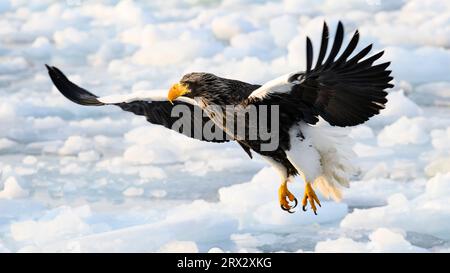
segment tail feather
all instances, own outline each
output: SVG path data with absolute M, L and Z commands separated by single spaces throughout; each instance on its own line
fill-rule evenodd
M 314 180 L 313 185 L 318 188 L 324 197 L 328 198 L 332 198 L 337 201 L 342 199 L 341 188 L 349 188 L 349 178 L 355 170 L 350 159 L 354 158 L 354 154 L 352 150 L 352 141 L 348 136 L 348 129 L 330 126 L 323 121 L 314 126 L 307 125 L 302 127 L 302 131 L 304 135 L 311 138 L 313 143 L 314 148 L 319 152 L 322 170 L 322 174 Z

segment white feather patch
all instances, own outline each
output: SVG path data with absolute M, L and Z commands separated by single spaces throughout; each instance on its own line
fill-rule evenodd
M 313 182 L 314 186 L 317 187 L 326 198 L 332 198 L 337 201 L 341 199 L 341 188 L 349 186 L 349 178 L 355 170 L 350 160 L 355 156 L 352 150 L 352 139 L 348 137 L 348 129 L 339 127 L 333 127 L 322 120 L 317 124 L 313 126 L 301 122 L 298 126 L 291 127 L 291 143 L 292 149 L 286 154 L 290 154 L 289 159 L 293 165 L 305 174 L 305 177 L 308 182 Z M 305 138 L 299 146 L 298 138 L 294 133 L 300 129 Z M 320 166 L 319 172 L 317 165 Z M 297 139 L 293 141 L 293 137 Z M 292 161 L 296 161 L 295 165 Z
M 168 101 L 167 96 L 167 90 L 152 90 L 150 91 L 139 91 L 128 94 L 122 94 L 112 95 L 96 98 L 101 102 L 106 104 L 129 103 L 135 101 L 145 101 L 149 102 L 156 101 Z M 195 105 L 197 104 L 193 99 L 185 97 L 178 97 L 175 101 L 180 101 Z
M 302 128 L 298 126 L 294 126 L 290 131 L 290 150 L 287 150 L 286 153 L 288 159 L 304 178 L 306 182 L 312 182 L 317 177 L 321 175 L 322 169 L 320 163 L 320 155 L 316 148 L 313 145 L 313 140 L 309 137 L 305 137 L 305 139 L 301 139 L 298 135 L 299 129 Z
M 252 92 L 249 97 L 250 98 L 257 98 L 262 99 L 269 94 L 278 93 L 286 93 L 290 91 L 292 87 L 293 83 L 289 83 L 288 80 L 293 74 L 297 73 L 296 71 L 295 73 L 291 73 L 283 75 L 268 82 Z
M 153 90 L 151 91 L 139 91 L 127 94 L 107 95 L 109 96 L 100 97 L 97 99 L 101 102 L 106 104 L 125 103 L 127 103 L 140 100 L 145 101 L 166 101 L 167 99 L 167 91 L 161 90 Z

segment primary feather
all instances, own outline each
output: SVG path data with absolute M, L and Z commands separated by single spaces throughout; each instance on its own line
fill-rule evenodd
M 170 115 L 174 106 L 181 105 L 188 107 L 191 113 L 198 111 L 202 112 L 202 109 L 195 105 L 187 102 L 188 100 L 175 101 L 171 104 L 167 99 L 163 100 L 160 96 L 154 97 L 148 97 L 144 99 L 139 97 L 133 98 L 128 97 L 121 101 L 108 102 L 108 98 L 100 98 L 92 93 L 70 81 L 58 68 L 46 65 L 50 78 L 59 91 L 68 99 L 80 105 L 91 106 L 114 105 L 119 107 L 123 110 L 142 116 L 145 116 L 148 122 L 166 127 L 173 130 L 173 124 L 180 118 Z M 228 139 L 223 131 L 222 138 L 210 139 L 203 136 L 203 126 L 211 120 L 207 116 L 202 114 L 200 120 L 196 120 L 200 117 L 191 114 L 192 119 L 190 128 L 182 127 L 178 128 L 178 132 L 192 138 L 196 138 L 203 141 L 220 142 L 227 142 Z M 193 125 L 201 123 L 200 129 Z
M 357 125 L 366 121 L 371 117 L 379 113 L 387 101 L 385 90 L 394 86 L 389 82 L 393 79 L 390 75 L 391 71 L 385 69 L 391 64 L 388 62 L 376 65 L 372 64 L 383 55 L 383 51 L 363 60 L 366 55 L 370 52 L 372 45 L 367 46 L 353 57 L 348 59 L 355 49 L 359 40 L 359 31 L 355 32 L 342 54 L 338 56 L 343 40 L 344 30 L 343 25 L 339 21 L 333 44 L 328 57 L 326 57 L 329 37 L 328 25 L 324 22 L 320 49 L 316 65 L 312 69 L 313 49 L 311 40 L 307 37 L 306 56 L 306 71 L 288 74 L 269 83 L 254 91 L 249 97 L 249 103 L 255 103 L 278 104 L 284 108 L 293 107 L 297 109 L 297 117 L 287 121 L 293 123 L 303 120 L 314 125 L 318 120 L 319 115 L 332 125 L 345 127 Z

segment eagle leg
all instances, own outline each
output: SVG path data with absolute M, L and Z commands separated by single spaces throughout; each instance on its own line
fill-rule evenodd
M 309 203 L 315 215 L 317 215 L 317 209 L 315 203 L 321 207 L 321 206 L 320 202 L 311 185 L 311 183 L 307 182 L 305 187 L 305 191 L 304 196 L 302 200 L 302 207 L 303 211 L 306 211 L 306 206 L 309 200 Z
M 298 202 L 296 197 L 288 190 L 287 185 L 288 180 L 284 180 L 281 185 L 278 192 L 279 196 L 280 208 L 290 213 L 291 213 L 295 212 L 290 210 L 294 208 L 297 206 Z M 294 202 L 293 206 L 290 205 L 289 202 Z

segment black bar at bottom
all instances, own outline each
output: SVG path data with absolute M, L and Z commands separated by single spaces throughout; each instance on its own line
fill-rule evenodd
M 303 253 L 252 253 L 240 254 L 236 253 L 192 254 L 177 253 L 173 254 L 156 254 L 151 253 L 147 254 L 140 253 L 138 254 L 0 254 L 0 262 L 5 269 L 9 262 L 18 271 L 24 267 L 31 267 L 36 270 L 42 269 L 48 271 L 53 269 L 58 272 L 63 272 L 77 270 L 81 272 L 97 270 L 104 271 L 111 268 L 114 272 L 219 272 L 282 272 L 322 272 L 328 270 L 335 270 L 362 272 L 377 270 L 385 271 L 394 265 L 401 266 L 402 270 L 432 263 L 434 267 L 439 267 L 438 262 L 446 262 L 450 258 L 450 254 L 325 254 Z

